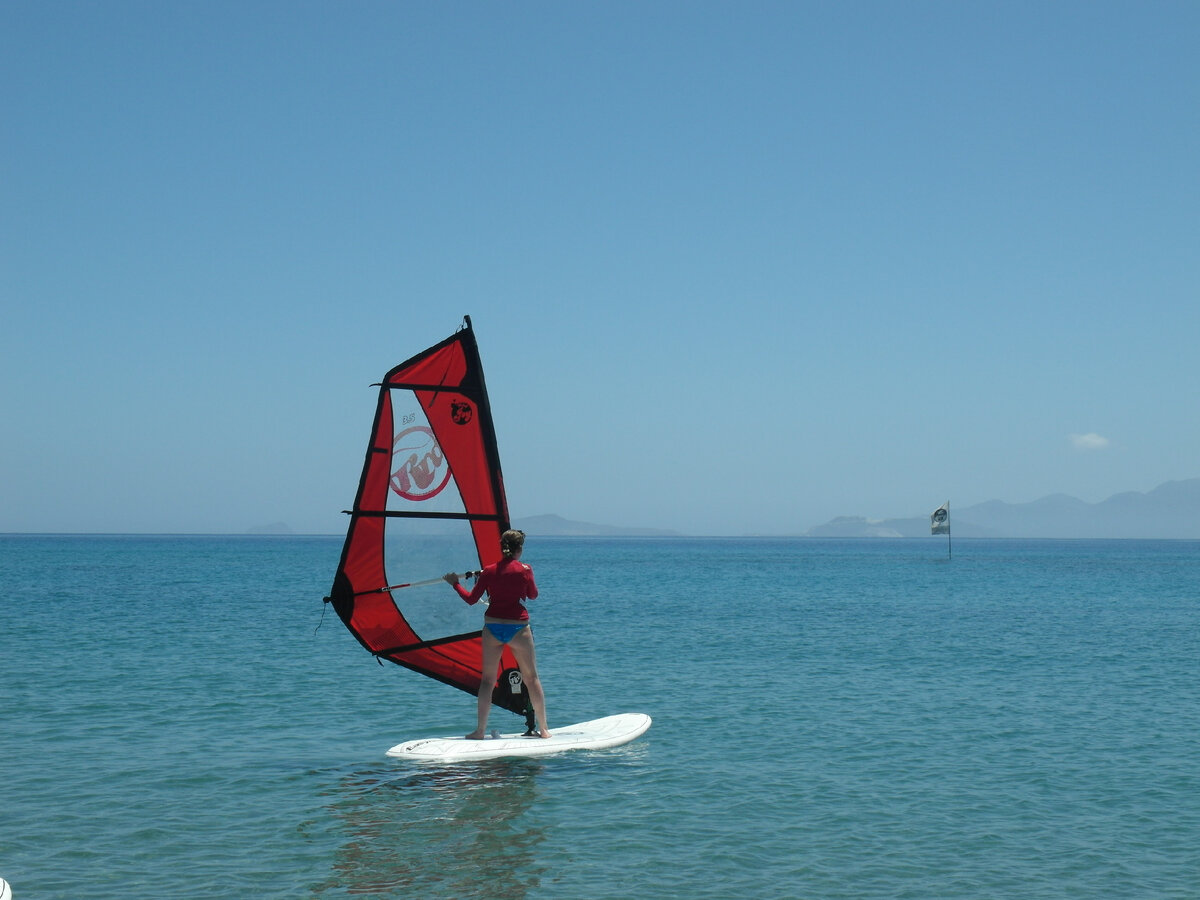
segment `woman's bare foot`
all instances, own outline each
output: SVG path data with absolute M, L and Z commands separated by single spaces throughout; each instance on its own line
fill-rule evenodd
M 551 738 L 551 733 L 547 729 L 543 728 L 539 730 L 538 735 L 541 738 Z
M 465 736 L 465 739 L 470 740 L 481 740 L 485 739 L 485 734 L 483 730 L 477 730 Z

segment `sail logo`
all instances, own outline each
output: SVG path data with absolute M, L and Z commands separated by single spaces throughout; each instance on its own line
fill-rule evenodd
M 474 414 L 474 410 L 470 403 L 462 400 L 454 400 L 450 405 L 452 421 L 457 425 L 465 425 L 470 423 Z
M 413 426 L 397 435 L 393 447 L 393 460 L 399 460 L 399 465 L 392 473 L 390 481 L 392 489 L 402 498 L 416 502 L 426 501 L 440 493 L 448 484 L 451 474 L 449 466 L 431 429 L 425 426 Z

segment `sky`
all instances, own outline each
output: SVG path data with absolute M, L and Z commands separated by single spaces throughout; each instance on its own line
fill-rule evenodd
M 512 513 L 707 535 L 798 534 L 835 516 L 904 517 L 996 499 L 1019 503 L 1062 492 L 1089 502 L 1200 475 L 1200 53 L 1200 5 L 1193 2 L 505 2 L 42 2 L 0 5 L 0 532 L 235 533 L 281 521 L 298 533 L 341 533 L 357 486 L 381 375 L 472 318 L 484 362 Z

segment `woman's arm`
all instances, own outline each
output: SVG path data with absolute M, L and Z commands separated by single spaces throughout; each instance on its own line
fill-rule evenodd
M 455 590 L 464 601 L 470 605 L 476 604 L 482 596 L 486 588 L 487 572 L 481 572 L 477 578 L 474 588 L 469 593 L 460 583 L 456 573 L 447 573 L 444 578 Z

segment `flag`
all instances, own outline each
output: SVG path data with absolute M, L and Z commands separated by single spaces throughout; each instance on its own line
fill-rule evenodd
M 940 534 L 950 534 L 949 509 L 948 501 L 931 514 L 931 534 L 935 535 Z

